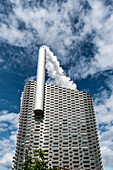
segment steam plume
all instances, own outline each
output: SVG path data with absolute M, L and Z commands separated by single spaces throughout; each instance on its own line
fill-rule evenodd
M 70 78 L 65 76 L 64 73 L 63 69 L 60 67 L 60 65 L 59 60 L 58 62 L 56 55 L 55 57 L 51 51 L 50 51 L 49 47 L 45 46 L 44 47 L 46 50 L 46 67 L 48 74 L 51 79 L 53 79 L 53 80 L 55 84 L 70 88 L 75 89 L 76 89 L 76 84 L 71 81 Z

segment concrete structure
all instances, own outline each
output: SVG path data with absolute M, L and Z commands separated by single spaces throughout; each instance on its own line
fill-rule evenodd
M 21 102 L 21 109 L 19 115 L 19 124 L 17 138 L 15 154 L 13 169 L 17 170 L 20 169 L 19 164 L 23 162 L 25 149 L 29 146 L 32 148 L 31 153 L 36 147 L 45 149 L 45 157 L 49 162 L 48 166 L 51 167 L 55 166 L 60 167 L 66 167 L 73 170 L 91 170 L 93 169 L 98 170 L 102 170 L 102 164 L 99 143 L 94 110 L 93 105 L 92 97 L 88 93 L 67 88 L 53 85 L 45 84 L 44 107 L 44 114 L 40 115 L 34 113 L 35 98 L 36 86 L 36 81 L 31 81 L 26 84 L 24 88 L 24 92 L 22 93 Z
M 31 81 L 26 84 L 23 93 L 22 92 L 20 111 L 18 119 L 18 128 L 17 139 L 16 143 L 15 156 L 13 162 L 13 170 L 20 170 L 21 168 L 20 164 L 24 161 L 25 150 L 29 145 L 31 149 L 31 155 L 34 148 L 42 148 L 45 152 L 45 159 L 49 161 L 48 167 L 64 167 L 68 169 L 75 170 L 91 170 L 93 169 L 98 170 L 102 170 L 102 164 L 99 143 L 94 110 L 93 105 L 92 97 L 88 93 L 67 88 L 54 85 L 45 84 L 45 67 L 46 51 L 43 45 L 39 51 L 38 67 L 37 72 L 37 81 Z

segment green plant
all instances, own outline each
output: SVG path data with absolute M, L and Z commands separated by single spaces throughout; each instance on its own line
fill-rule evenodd
M 45 161 L 44 155 L 44 151 L 40 148 L 41 149 L 37 149 L 33 150 L 33 158 L 32 155 L 30 153 L 30 148 L 29 146 L 27 150 L 26 148 L 25 156 L 25 160 L 24 163 L 21 164 L 22 170 L 52 170 L 57 170 L 57 168 L 50 168 L 48 169 L 47 166 L 47 165 L 49 161 Z M 38 155 L 38 159 L 37 157 Z

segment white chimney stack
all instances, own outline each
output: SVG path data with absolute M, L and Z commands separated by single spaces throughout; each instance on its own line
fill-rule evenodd
M 36 92 L 35 101 L 35 105 L 34 112 L 37 114 L 42 114 L 44 110 L 44 95 L 45 79 L 45 68 L 46 52 L 46 48 L 45 50 L 44 46 L 41 46 L 39 50 L 38 63 L 37 72 L 36 87 Z

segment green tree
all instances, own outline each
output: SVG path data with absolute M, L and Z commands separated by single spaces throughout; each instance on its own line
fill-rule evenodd
M 53 170 L 57 170 L 57 168 L 52 168 L 54 169 L 50 168 L 48 169 L 47 166 L 47 165 L 49 161 L 45 161 L 44 155 L 44 151 L 42 149 L 38 149 L 37 151 L 37 149 L 33 150 L 34 160 L 31 154 L 30 153 L 30 146 L 27 150 L 26 148 L 25 156 L 25 160 L 23 164 L 22 162 L 21 168 L 22 166 L 22 170 Z M 37 157 L 38 155 L 38 159 Z

